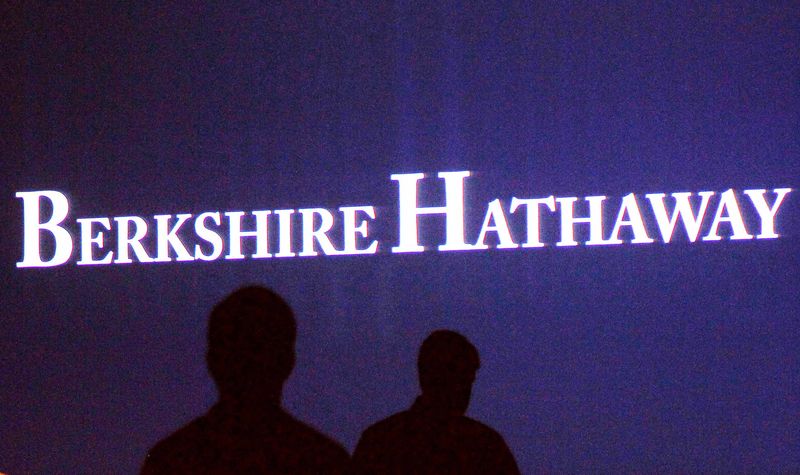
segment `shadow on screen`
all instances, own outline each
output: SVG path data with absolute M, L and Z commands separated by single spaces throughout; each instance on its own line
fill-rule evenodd
M 207 365 L 220 393 L 219 401 L 205 414 L 156 444 L 148 453 L 141 474 L 156 474 L 344 473 L 349 460 L 347 452 L 337 443 L 285 412 L 280 405 L 283 386 L 295 364 L 296 323 L 291 309 L 281 297 L 266 288 L 253 286 L 237 290 L 214 308 L 209 319 Z
M 502 436 L 489 427 L 465 416 L 470 401 L 472 386 L 480 363 L 477 349 L 463 336 L 450 330 L 437 330 L 426 338 L 421 347 L 418 358 L 419 381 L 422 393 L 408 410 L 394 415 L 369 427 L 362 435 L 354 454 L 351 471 L 355 474 L 437 474 L 441 473 L 466 474 L 519 474 L 516 463 Z
M 281 406 L 282 389 L 295 365 L 296 322 L 292 310 L 281 297 L 264 287 L 252 286 L 237 290 L 214 308 L 209 318 L 207 364 L 219 392 L 219 400 L 209 411 L 155 445 L 145 459 L 141 474 L 223 474 L 256 473 L 307 474 L 460 473 L 519 474 L 516 463 L 502 436 L 488 426 L 464 416 L 470 402 L 472 386 L 480 363 L 477 349 L 463 335 L 447 330 L 434 331 L 423 343 L 418 358 L 419 380 L 422 392 L 410 409 L 373 425 L 363 433 L 351 462 L 347 453 L 339 444 L 288 414 Z

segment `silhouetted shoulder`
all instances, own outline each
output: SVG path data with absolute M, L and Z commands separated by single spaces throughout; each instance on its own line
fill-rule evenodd
M 231 474 L 235 473 L 328 474 L 342 474 L 349 463 L 349 455 L 343 447 L 314 429 L 280 410 L 265 421 L 242 421 L 212 413 L 197 419 L 157 444 L 148 454 L 141 475 L 162 474 Z
M 210 441 L 204 435 L 208 433 L 208 424 L 205 416 L 193 421 L 159 442 L 148 452 L 141 474 L 144 475 L 172 473 L 187 473 L 194 467 L 203 463 L 203 457 L 209 455 Z
M 278 434 L 278 437 L 285 436 L 294 440 L 295 445 L 305 451 L 299 461 L 312 462 L 315 467 L 320 467 L 313 473 L 342 473 L 349 463 L 350 455 L 339 443 L 321 433 L 314 428 L 292 417 L 287 414 L 293 424 L 291 429 L 285 434 Z
M 464 416 L 437 417 L 410 411 L 404 411 L 372 425 L 363 434 L 353 455 L 352 472 L 357 474 L 376 473 L 474 473 L 519 474 L 516 463 L 502 436 L 494 430 L 482 423 Z

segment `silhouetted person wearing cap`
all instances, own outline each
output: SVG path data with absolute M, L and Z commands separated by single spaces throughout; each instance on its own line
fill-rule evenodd
M 283 386 L 294 366 L 296 325 L 292 310 L 278 295 L 263 287 L 246 287 L 233 293 L 214 308 L 209 320 L 207 362 L 209 370 L 219 390 L 220 398 L 207 414 L 195 420 L 160 442 L 149 452 L 141 474 L 323 474 L 344 472 L 349 458 L 347 452 L 338 444 L 285 412 L 280 405 Z
M 440 330 L 434 332 L 423 342 L 418 359 L 419 380 L 422 392 L 409 410 L 394 415 L 371 426 L 363 433 L 353 456 L 351 472 L 355 474 L 519 474 L 518 467 L 502 436 L 488 426 L 464 416 L 470 401 L 472 384 L 480 364 L 477 350 L 464 336 L 452 331 Z

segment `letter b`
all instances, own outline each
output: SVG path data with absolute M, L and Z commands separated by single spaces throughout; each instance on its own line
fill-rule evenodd
M 59 225 L 67 216 L 69 209 L 69 204 L 65 195 L 56 191 L 34 191 L 32 192 L 18 192 L 15 196 L 23 200 L 23 261 L 16 263 L 17 267 L 49 267 L 61 265 L 69 259 L 72 253 L 72 238 L 68 231 Z M 43 261 L 40 250 L 40 236 L 42 231 L 49 231 L 55 239 L 54 247 L 55 251 L 53 257 L 47 261 Z M 45 223 L 40 222 L 40 198 L 47 198 L 52 204 L 53 212 L 49 220 Z

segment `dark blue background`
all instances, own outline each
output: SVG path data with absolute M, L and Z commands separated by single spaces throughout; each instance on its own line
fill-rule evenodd
M 393 255 L 397 195 L 390 173 L 472 170 L 467 186 L 468 239 L 476 239 L 485 203 L 496 198 L 668 192 L 797 186 L 800 119 L 800 11 L 796 3 L 561 3 L 533 6 L 494 2 L 416 4 L 206 3 L 122 2 L 61 6 L 30 2 L 3 14 L 2 223 L 0 316 L 0 471 L 17 473 L 134 473 L 150 445 L 207 408 L 216 395 L 204 366 L 206 316 L 213 304 L 242 283 L 263 282 L 286 296 L 299 316 L 298 364 L 285 390 L 286 407 L 352 449 L 363 427 L 409 405 L 416 393 L 415 355 L 422 338 L 435 327 L 456 328 L 474 341 L 483 359 L 469 413 L 503 433 L 524 472 L 800 472 L 798 270 L 798 195 L 790 193 L 778 217 L 779 240 L 660 244 Z M 379 211 L 373 233 L 382 240 L 380 255 L 89 267 L 15 269 L 22 252 L 21 203 L 15 191 L 61 189 L 71 198 L 71 217 L 375 204 Z

